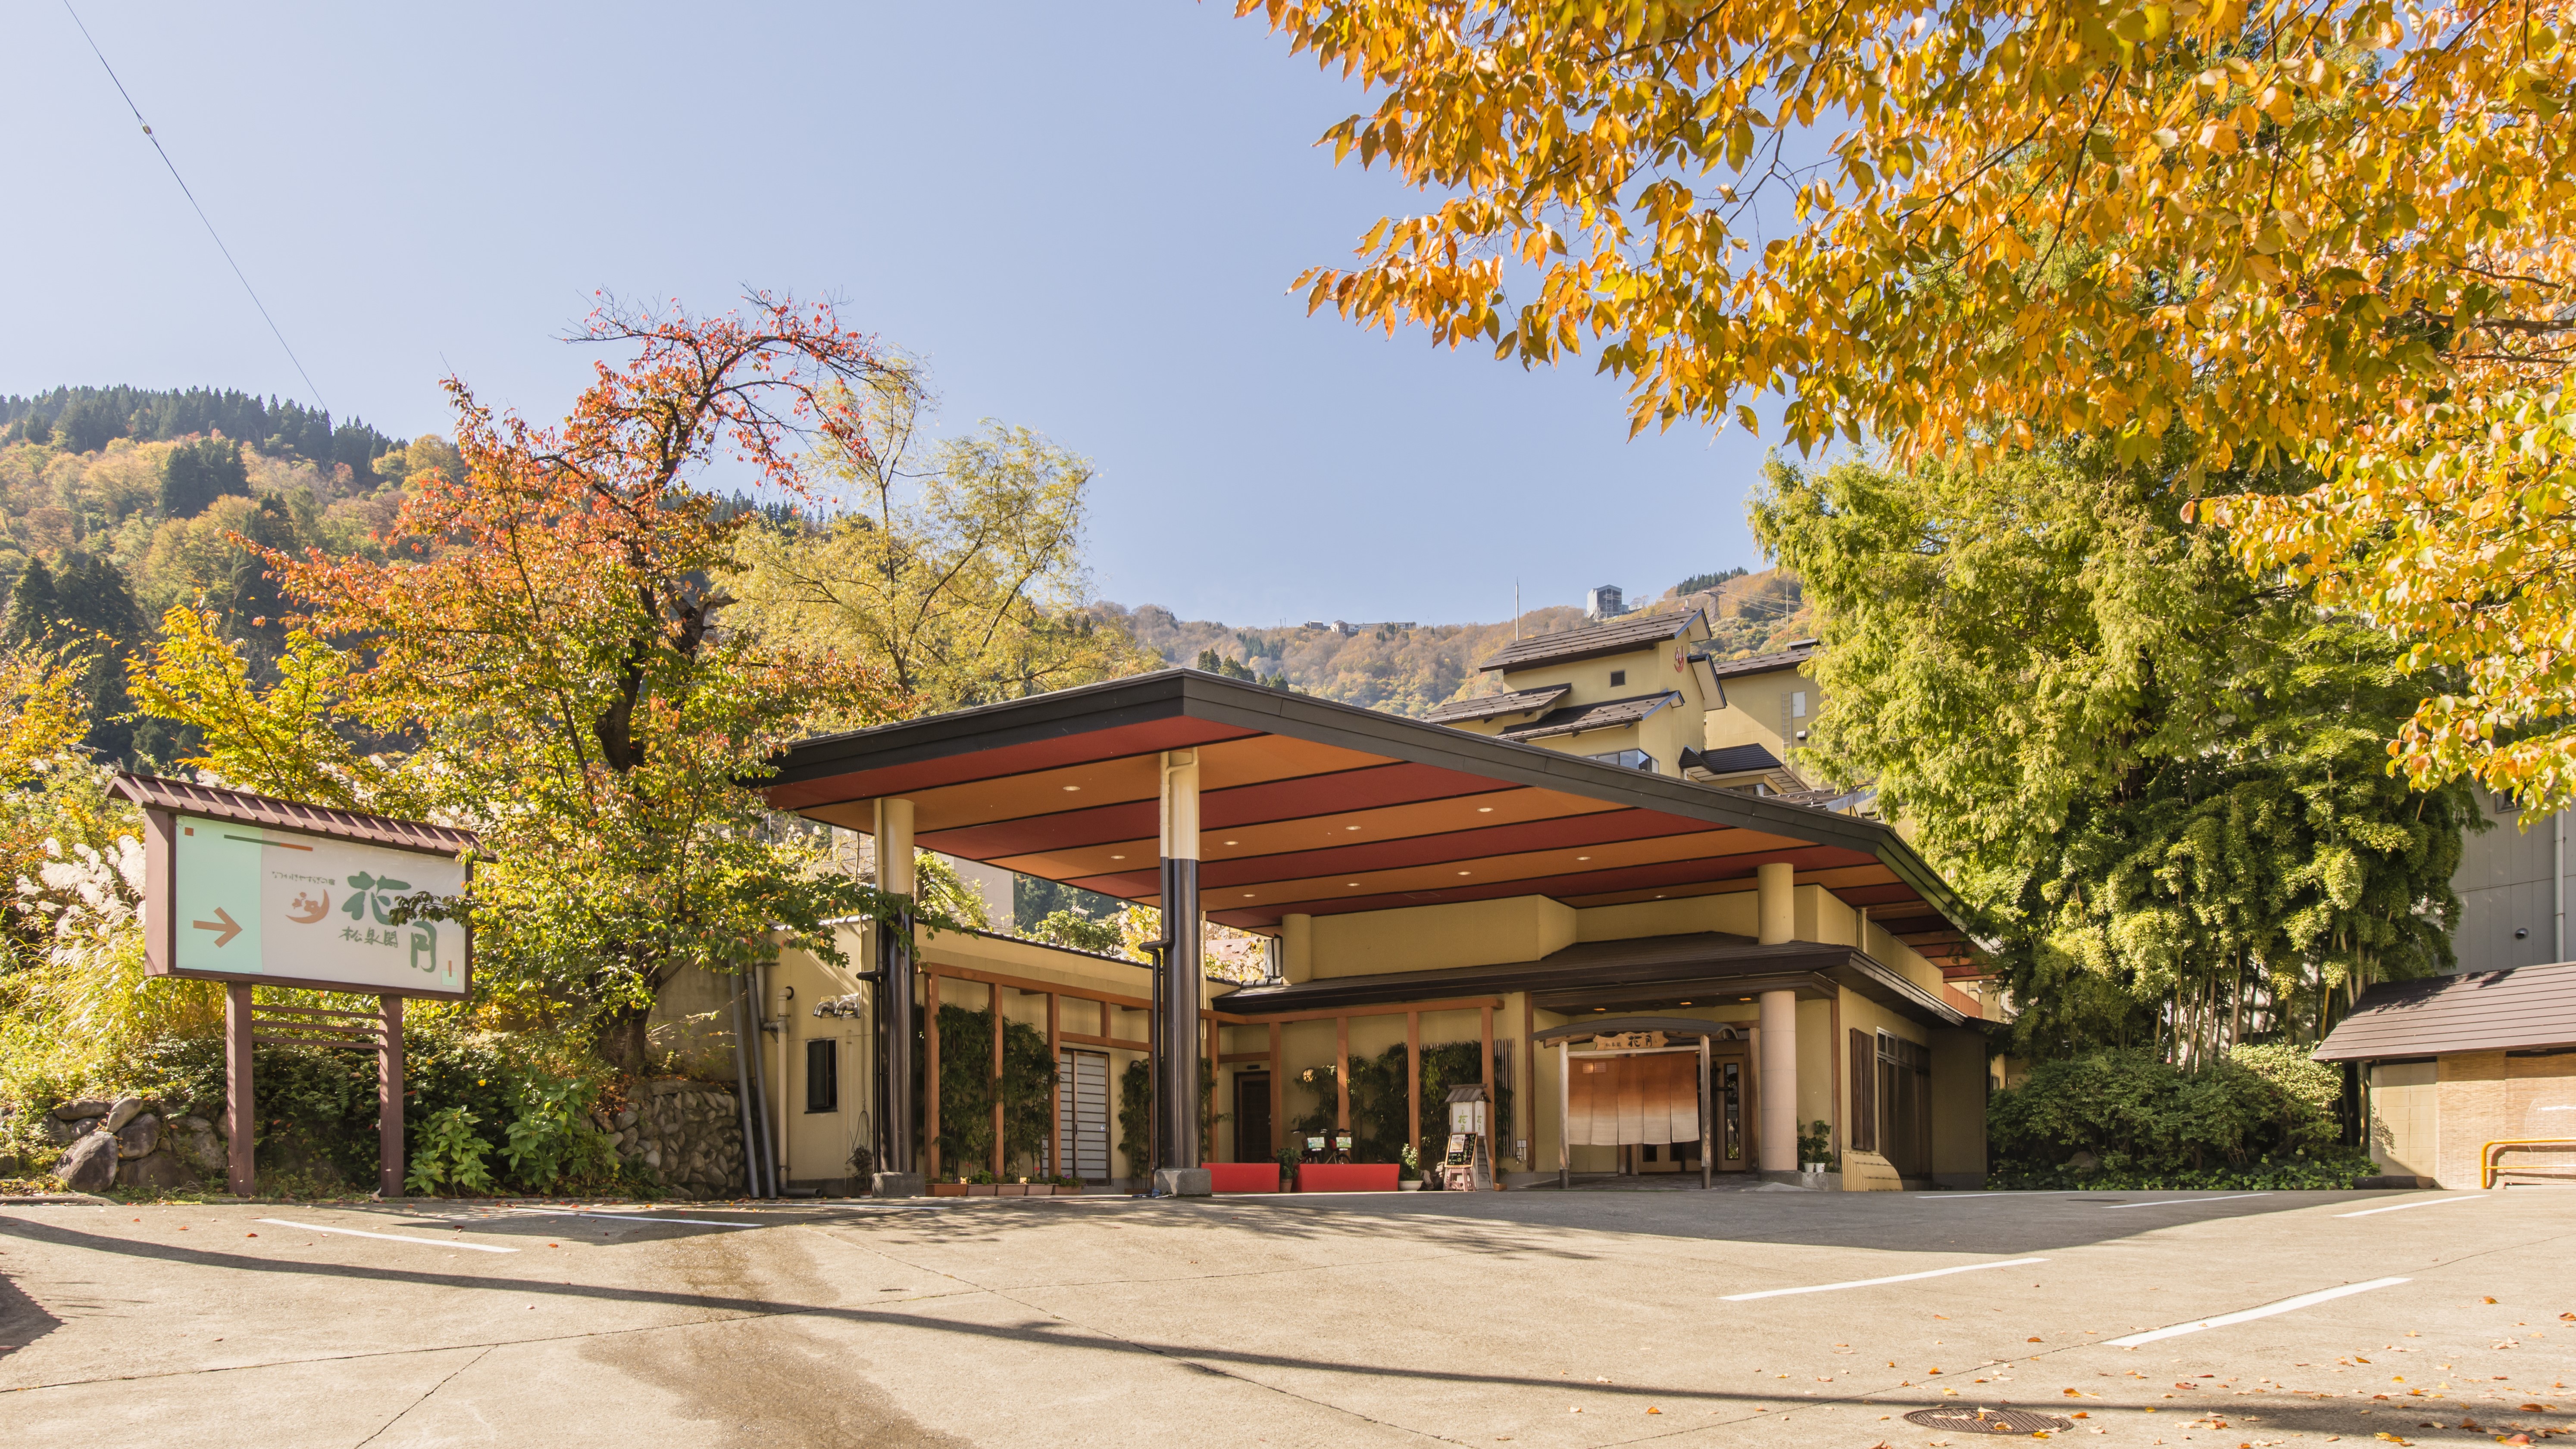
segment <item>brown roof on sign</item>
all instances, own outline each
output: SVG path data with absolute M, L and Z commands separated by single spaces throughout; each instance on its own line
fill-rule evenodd
M 1504 738 L 1515 740 L 1535 740 L 1633 724 L 1667 705 L 1681 702 L 1678 692 L 1666 691 L 1653 694 L 1559 709 L 1529 723 L 1501 731 Z
M 445 855 L 479 850 L 479 838 L 470 831 L 352 811 L 332 809 L 160 777 L 120 774 L 113 783 L 117 792 L 147 809 L 164 809 L 238 823 L 299 832 L 360 843 Z
M 1738 659 L 1711 663 L 1711 670 L 1720 679 L 1748 676 L 1795 668 L 1803 664 L 1814 655 L 1819 646 L 1818 641 L 1801 641 L 1784 650 L 1753 655 Z
M 2374 985 L 2366 991 L 2350 1013 L 2311 1054 L 2319 1061 L 2370 1060 L 2460 1052 L 2576 1045 L 2576 961 Z
M 1530 689 L 1454 701 L 1435 707 L 1418 718 L 1430 723 L 1446 724 L 1493 719 L 1512 714 L 1535 713 L 1545 709 L 1571 690 L 1571 684 L 1559 684 Z
M 1538 895 L 1581 906 L 1748 890 L 1762 862 L 1791 864 L 1800 884 L 1821 884 L 1939 963 L 1968 957 L 1950 890 L 1901 837 L 1883 823 L 1788 805 L 1559 751 L 1187 670 L 1169 670 L 799 742 L 761 789 L 775 808 L 862 832 L 874 829 L 869 801 L 892 796 L 913 802 L 917 846 L 1140 903 L 1159 903 L 1159 751 L 1195 749 L 1201 794 L 1201 905 L 1209 919 L 1250 931 L 1276 931 L 1289 913 L 1315 916 Z
M 1702 617 L 1696 609 L 1675 612 L 1631 615 L 1578 629 L 1528 637 L 1508 645 L 1480 666 L 1483 671 L 1520 669 L 1638 651 L 1683 635 Z

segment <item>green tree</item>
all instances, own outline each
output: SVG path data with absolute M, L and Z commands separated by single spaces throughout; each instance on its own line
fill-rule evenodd
M 1091 464 L 1028 429 L 987 421 L 972 435 L 932 442 L 924 435 L 928 400 L 917 366 L 901 362 L 856 388 L 852 404 L 866 417 L 873 448 L 865 455 L 826 452 L 829 473 L 851 493 L 847 509 L 819 528 L 746 532 L 734 590 L 741 596 L 738 623 L 780 643 L 850 657 L 885 670 L 919 709 L 938 712 L 1068 687 L 1152 667 L 1123 631 L 1094 617 L 1081 545 Z
M 239 442 L 210 438 L 176 445 L 164 460 L 158 500 L 163 517 L 184 519 L 197 517 L 220 496 L 250 493 L 247 470 Z
M 2237 1041 L 2270 1035 L 2312 1041 L 2360 987 L 2448 966 L 2460 837 L 2478 815 L 2463 786 L 2414 791 L 2385 770 L 2385 740 L 2433 684 L 2400 668 L 2401 649 L 2364 621 L 2319 610 L 2304 591 L 2250 580 L 2214 533 L 2179 522 L 2180 466 L 2120 465 L 2100 446 L 2072 444 L 1982 468 L 1928 467 L 1894 474 L 1853 462 L 1816 474 L 1777 464 L 1755 509 L 1755 530 L 1819 603 L 1827 647 L 1812 665 L 1826 701 L 1806 761 L 1841 785 L 1869 785 L 1982 915 L 2017 1005 L 2016 1049 L 2045 1057 L 2100 1044 L 2156 1044 L 2177 1060 L 2206 1060 Z

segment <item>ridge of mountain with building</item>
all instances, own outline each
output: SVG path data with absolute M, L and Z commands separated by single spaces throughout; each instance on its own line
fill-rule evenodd
M 1797 576 L 1779 568 L 1753 572 L 1741 568 L 1694 576 L 1640 604 L 1631 605 L 1615 585 L 1593 589 L 1585 607 L 1551 606 L 1528 610 L 1514 622 L 1441 624 L 1395 621 L 1314 620 L 1291 626 L 1239 627 L 1212 621 L 1185 621 L 1159 605 L 1098 604 L 1095 609 L 1171 665 L 1208 667 L 1218 672 L 1277 683 L 1302 693 L 1415 717 L 1489 689 L 1482 666 L 1521 638 L 1576 630 L 1606 618 L 1700 610 L 1710 626 L 1706 652 L 1729 661 L 1773 650 L 1817 632 Z

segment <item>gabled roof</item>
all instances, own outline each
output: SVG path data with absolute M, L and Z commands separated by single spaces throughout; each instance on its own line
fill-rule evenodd
M 479 838 L 471 831 L 365 813 L 327 808 L 155 776 L 119 774 L 112 783 L 113 790 L 146 809 L 165 810 L 235 823 L 299 832 L 338 840 L 450 856 L 478 851 Z
M 860 831 L 873 829 L 870 800 L 889 796 L 913 802 L 917 846 L 1142 903 L 1158 902 L 1159 752 L 1190 747 L 1199 754 L 1202 906 L 1210 919 L 1249 930 L 1276 930 L 1282 918 L 1540 895 L 1581 907 L 1752 889 L 1759 863 L 1791 863 L 1800 883 L 1822 884 L 1936 961 L 1967 954 L 1953 892 L 1890 827 L 1525 744 L 1180 668 L 801 742 L 783 754 L 763 791 L 775 808 Z
M 1452 725 L 1464 722 L 1489 720 L 1515 714 L 1536 713 L 1544 710 L 1572 690 L 1571 684 L 1557 684 L 1530 689 L 1455 701 L 1437 707 L 1420 716 L 1425 722 Z
M 2311 1055 L 2319 1061 L 2371 1060 L 2461 1052 L 2576 1046 L 2576 961 L 2373 985 Z
M 1713 662 L 1709 666 L 1718 679 L 1741 677 L 1797 668 L 1812 657 L 1820 647 L 1819 641 L 1808 640 L 1796 643 L 1783 650 L 1749 656 L 1731 661 Z
M 1660 709 L 1682 701 L 1679 692 L 1665 691 L 1555 710 L 1529 723 L 1502 730 L 1502 736 L 1514 740 L 1532 740 L 1578 734 L 1593 730 L 1622 727 L 1635 724 Z
M 1702 619 L 1698 609 L 1673 612 L 1630 615 L 1574 630 L 1528 637 L 1511 643 L 1480 666 L 1483 671 L 1516 670 L 1634 652 L 1683 636 Z

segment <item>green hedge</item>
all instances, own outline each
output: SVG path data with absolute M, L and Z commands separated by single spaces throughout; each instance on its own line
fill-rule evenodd
M 2291 1046 L 2237 1046 L 2228 1056 L 2189 1070 L 2140 1049 L 2106 1049 L 2036 1066 L 2021 1084 L 1993 1095 L 1987 1111 L 1991 1182 L 1998 1187 L 2139 1189 L 2162 1188 L 2334 1188 L 2376 1172 L 2365 1152 L 2339 1143 L 2340 1075 Z

